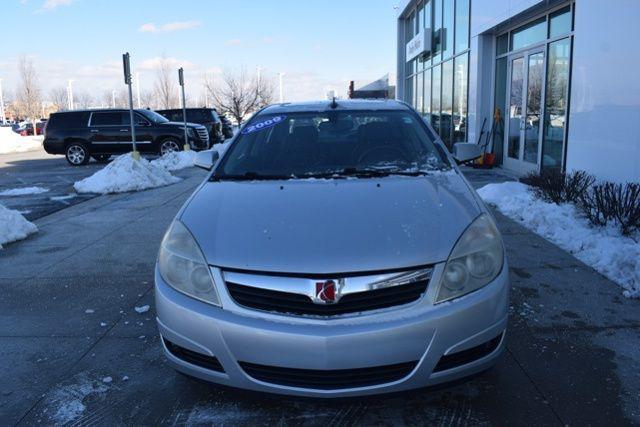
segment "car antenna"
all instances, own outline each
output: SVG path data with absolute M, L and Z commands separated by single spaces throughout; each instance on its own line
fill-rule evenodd
M 338 105 L 336 101 L 336 97 L 334 95 L 331 103 L 330 106 L 333 110 L 334 109 L 338 107 Z

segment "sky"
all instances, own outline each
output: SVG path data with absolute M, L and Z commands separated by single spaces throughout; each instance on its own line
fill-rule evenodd
M 159 58 L 167 56 L 176 68 L 184 67 L 188 96 L 196 98 L 203 93 L 202 82 L 205 74 L 244 70 L 254 74 L 258 68 L 277 83 L 277 73 L 284 73 L 283 88 L 285 102 L 324 98 L 328 90 L 333 89 L 345 97 L 349 80 L 355 80 L 357 88 L 390 72 L 395 77 L 396 51 L 396 0 L 68 0 L 0 0 L 2 19 L 2 41 L 0 45 L 0 73 L 6 97 L 10 98 L 18 84 L 17 63 L 23 54 L 33 60 L 45 101 L 51 89 L 66 86 L 68 79 L 72 79 L 74 92 L 91 92 L 95 95 L 125 88 L 122 78 L 122 53 L 130 51 L 133 72 L 139 72 L 142 90 L 152 90 Z

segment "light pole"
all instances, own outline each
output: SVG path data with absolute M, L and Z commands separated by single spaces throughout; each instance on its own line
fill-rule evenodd
M 67 94 L 68 100 L 68 108 L 69 110 L 73 110 L 74 108 L 73 95 L 73 91 L 72 86 L 73 80 L 69 79 L 71 80 L 68 80 Z
M 123 56 L 123 61 L 124 83 L 128 86 L 129 104 L 130 126 L 131 138 L 133 151 L 132 152 L 132 156 L 135 161 L 140 160 L 140 155 L 137 149 L 135 128 L 136 124 L 134 117 L 133 104 L 132 85 L 130 61 L 130 55 L 127 51 Z
M 112 108 L 116 108 L 116 91 L 114 90 L 112 90 Z
M 188 138 L 187 122 L 186 111 L 186 102 L 184 84 L 184 73 L 183 68 L 179 68 L 178 72 L 179 80 L 179 85 L 181 89 L 182 107 L 183 112 L 184 128 L 184 143 L 183 147 L 184 151 L 189 151 L 190 148 Z
M 281 73 L 277 74 L 279 75 L 279 102 L 282 103 L 283 103 L 283 76 L 286 74 L 281 72 Z
M 5 112 L 4 105 L 3 93 L 2 86 L 2 79 L 0 79 L 0 118 L 2 122 L 3 125 L 6 124 Z

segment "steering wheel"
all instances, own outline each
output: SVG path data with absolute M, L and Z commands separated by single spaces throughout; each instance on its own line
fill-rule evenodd
M 357 163 L 371 164 L 376 162 L 380 160 L 396 160 L 401 159 L 408 163 L 408 160 L 403 151 L 397 147 L 390 145 L 385 145 L 383 146 L 378 146 L 366 149 L 357 159 Z M 375 153 L 379 153 L 377 159 L 373 156 Z M 370 158 L 368 162 L 364 162 L 366 158 Z M 388 153 L 386 155 L 382 153 Z

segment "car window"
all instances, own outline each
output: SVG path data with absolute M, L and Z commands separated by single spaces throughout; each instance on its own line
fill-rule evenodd
M 211 113 L 207 110 L 187 110 L 187 120 L 191 122 L 201 123 L 202 122 L 208 122 L 212 121 Z M 182 113 L 181 116 L 182 118 Z
M 333 112 L 300 113 L 273 115 L 260 115 L 251 120 L 243 129 L 235 144 L 231 147 L 216 173 L 218 177 L 252 175 L 277 176 L 294 176 L 325 175 L 349 170 L 421 172 L 450 168 L 449 164 L 435 145 L 431 134 L 427 132 L 420 118 L 406 111 L 335 111 Z
M 121 126 L 130 123 L 128 116 L 127 114 L 126 121 L 125 123 L 124 113 L 120 112 L 93 112 L 91 120 L 91 126 Z

